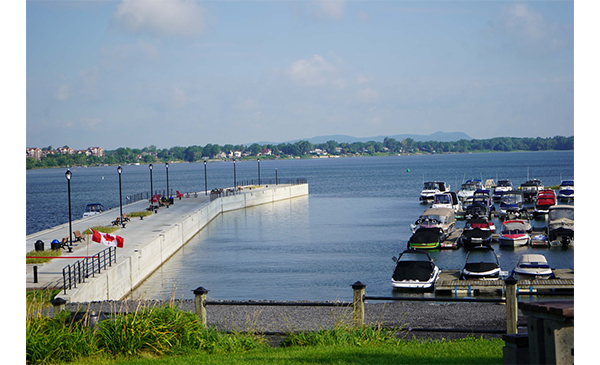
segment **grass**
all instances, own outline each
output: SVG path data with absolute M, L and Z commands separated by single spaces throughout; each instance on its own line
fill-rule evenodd
M 400 341 L 396 344 L 359 346 L 355 345 L 336 345 L 301 347 L 267 348 L 252 349 L 248 351 L 224 354 L 209 354 L 201 353 L 172 356 L 154 357 L 148 355 L 135 358 L 120 358 L 110 359 L 100 356 L 79 361 L 74 364 L 110 364 L 131 365 L 150 364 L 157 365 L 212 364 L 216 365 L 259 364 L 358 364 L 368 365 L 391 364 L 503 364 L 502 352 L 503 340 L 486 340 L 475 338 L 467 338 L 460 340 L 442 340 L 432 341 L 422 340 Z
M 145 211 L 138 211 L 126 214 L 130 217 L 145 217 L 153 214 L 153 212 L 144 210 Z
M 47 257 L 54 257 L 61 256 L 62 253 L 60 249 L 58 250 L 31 251 L 26 254 L 26 256 Z M 26 258 L 26 264 L 39 264 L 47 262 L 51 260 L 52 259 L 44 258 Z
M 202 325 L 195 314 L 177 309 L 176 302 L 160 307 L 146 308 L 140 307 L 133 313 L 115 316 L 102 322 L 92 329 L 72 320 L 69 312 L 63 310 L 52 318 L 37 314 L 28 316 L 26 326 L 27 362 L 33 364 L 59 363 L 92 364 L 185 364 L 193 363 L 212 364 L 368 364 L 395 363 L 426 364 L 502 364 L 502 351 L 503 341 L 472 338 L 448 341 L 405 340 L 397 337 L 396 331 L 373 327 L 355 328 L 338 324 L 335 329 L 312 332 L 289 333 L 279 348 L 271 348 L 264 337 L 256 334 L 238 333 L 224 333 Z M 48 293 L 46 299 L 53 294 Z
M 117 226 L 95 226 L 97 227 L 92 227 L 84 231 L 82 234 L 87 235 L 91 235 L 92 233 L 92 229 L 98 232 L 105 233 L 113 233 L 121 228 Z
M 43 309 L 51 306 L 51 302 L 58 293 L 60 293 L 60 289 L 43 289 L 39 290 L 31 290 L 26 292 L 26 311 L 27 315 L 34 313 Z

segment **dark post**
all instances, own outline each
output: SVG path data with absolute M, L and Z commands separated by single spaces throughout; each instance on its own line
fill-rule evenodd
M 208 161 L 204 160 L 204 167 L 205 183 L 205 195 L 207 195 L 207 162 Z
M 278 170 L 276 167 L 275 171 L 276 179 L 276 185 L 278 185 Z
M 352 285 L 353 291 L 353 312 L 352 316 L 354 324 L 356 327 L 364 326 L 364 297 L 365 289 L 366 285 L 362 284 L 359 280 Z
M 234 192 L 236 191 L 237 187 L 236 170 L 236 161 L 237 160 L 233 159 L 234 173 Z
M 260 159 L 257 159 L 258 165 L 258 184 L 260 187 L 261 183 L 260 167 Z
M 61 298 L 56 298 L 52 300 L 51 303 L 53 306 L 54 310 L 54 314 L 56 314 L 61 311 L 64 310 L 64 307 L 66 303 L 66 300 Z
M 167 161 L 165 164 L 166 170 L 166 174 L 167 190 L 167 198 L 171 198 L 170 197 L 169 182 L 168 171 L 169 165 Z
M 150 194 L 150 198 L 152 202 L 153 199 L 153 190 L 152 173 L 153 165 L 151 164 L 149 164 L 150 176 L 151 189 Z
M 192 292 L 195 294 L 195 309 L 196 313 L 199 318 L 201 323 L 206 327 L 207 321 L 206 305 L 205 303 L 208 290 L 202 287 L 199 287 Z
M 37 265 L 35 266 L 33 266 L 33 283 L 38 283 L 38 269 Z
M 121 179 L 122 167 L 119 165 L 117 169 L 118 174 L 119 178 L 119 188 L 120 206 L 120 222 L 123 223 L 122 201 L 122 196 Z
M 68 198 L 69 218 L 69 246 L 68 251 L 71 252 L 72 242 L 72 226 L 71 209 L 71 205 L 70 186 L 70 182 L 72 174 L 68 169 L 65 174 L 68 184 Z

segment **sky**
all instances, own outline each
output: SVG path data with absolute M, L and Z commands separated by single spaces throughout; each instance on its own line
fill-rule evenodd
M 281 142 L 324 135 L 343 134 L 357 137 L 461 131 L 476 139 L 499 137 L 546 137 L 575 135 L 575 112 L 574 1 L 410 1 L 406 0 L 202 1 L 185 0 L 57 1 L 26 1 L 26 147 L 65 146 L 81 150 L 94 145 L 110 150 L 120 147 L 141 148 L 152 145 L 161 148 L 213 144 L 250 144 L 256 142 Z

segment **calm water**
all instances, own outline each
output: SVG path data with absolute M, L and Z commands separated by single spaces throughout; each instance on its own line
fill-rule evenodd
M 220 215 L 133 293 L 135 298 L 193 298 L 192 290 L 201 285 L 210 290 L 209 297 L 213 299 L 251 300 L 350 300 L 352 295 L 351 284 L 358 280 L 367 285 L 367 292 L 374 295 L 387 295 L 391 293 L 390 279 L 394 264 L 391 258 L 404 249 L 411 234 L 410 226 L 427 207 L 417 200 L 424 180 L 444 180 L 456 191 L 463 179 L 476 178 L 509 179 L 517 186 L 529 178 L 540 178 L 546 186 L 558 185 L 561 179 L 572 179 L 574 174 L 574 153 L 570 152 L 536 152 L 297 160 L 261 161 L 261 179 L 274 178 L 276 168 L 280 178 L 307 177 L 310 188 L 310 196 Z M 68 221 L 67 188 L 63 169 L 27 171 L 27 233 L 33 232 Z M 74 169 L 71 185 L 73 216 L 80 217 L 87 202 L 99 201 L 108 207 L 118 206 L 118 178 L 115 166 Z M 529 248 L 501 249 L 495 244 L 503 270 L 512 270 L 521 254 L 533 251 L 543 253 L 553 268 L 574 268 L 574 248 L 533 249 Z M 181 191 L 204 191 L 204 164 L 188 164 L 171 164 L 169 168 L 169 186 Z M 123 166 L 123 196 L 150 190 L 149 168 L 145 166 Z M 208 163 L 208 188 L 231 186 L 233 182 L 233 163 Z M 461 250 L 431 251 L 440 269 L 460 269 L 464 263 L 465 252 Z M 236 173 L 238 180 L 257 179 L 257 162 L 237 162 Z M 164 164 L 153 169 L 154 189 L 166 189 Z M 533 225 L 545 225 L 545 221 L 534 221 Z

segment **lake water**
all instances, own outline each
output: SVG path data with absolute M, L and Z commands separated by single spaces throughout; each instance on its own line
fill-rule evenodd
M 133 293 L 133 298 L 164 299 L 171 297 L 191 299 L 193 289 L 202 286 L 210 290 L 209 298 L 220 300 L 352 300 L 351 284 L 358 280 L 367 285 L 367 293 L 374 295 L 392 294 L 390 280 L 394 264 L 391 258 L 403 250 L 411 234 L 410 226 L 427 207 L 419 202 L 418 197 L 424 180 L 443 180 L 455 191 L 465 178 L 510 179 L 516 187 L 530 178 L 538 178 L 547 186 L 558 185 L 562 179 L 572 179 L 574 175 L 574 151 L 560 152 L 526 152 L 475 154 L 461 154 L 325 159 L 260 161 L 261 179 L 274 178 L 276 169 L 278 178 L 308 178 L 310 196 L 220 215 L 169 260 Z M 67 186 L 63 168 L 27 171 L 27 233 L 33 232 L 68 221 Z M 109 207 L 118 207 L 118 177 L 115 166 L 72 169 L 71 190 L 73 217 L 80 217 L 86 203 L 98 201 Z M 553 268 L 574 268 L 574 247 L 500 249 L 494 244 L 503 270 L 511 271 L 521 254 L 532 252 L 543 253 Z M 204 166 L 201 162 L 169 165 L 169 185 L 174 191 L 204 191 Z M 124 196 L 150 190 L 149 168 L 145 166 L 123 166 L 122 184 Z M 208 189 L 233 185 L 233 162 L 207 164 Z M 465 250 L 436 250 L 431 253 L 440 269 L 459 269 L 464 265 Z M 236 162 L 237 180 L 257 179 L 257 161 Z M 163 164 L 153 167 L 153 185 L 155 190 L 167 188 L 165 168 Z M 545 225 L 545 221 L 531 221 L 535 225 Z

